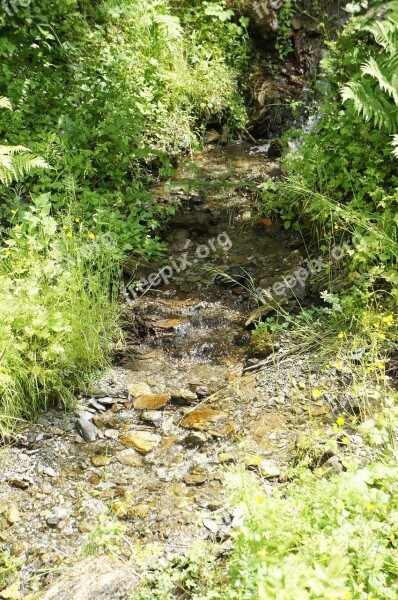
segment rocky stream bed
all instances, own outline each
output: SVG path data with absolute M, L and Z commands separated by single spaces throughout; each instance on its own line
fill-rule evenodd
M 334 372 L 334 380 L 313 366 L 310 355 L 290 356 L 282 346 L 258 356 L 250 344 L 250 333 L 244 324 L 259 305 L 255 287 L 269 287 L 301 267 L 306 257 L 300 236 L 282 230 L 268 218 L 253 222 L 255 196 L 252 184 L 279 174 L 279 165 L 267 157 L 266 147 L 240 143 L 209 148 L 195 158 L 194 167 L 181 167 L 171 185 L 155 190 L 159 197 L 172 199 L 179 207 L 166 233 L 170 256 L 158 265 L 129 261 L 124 295 L 123 322 L 127 348 L 109 372 L 78 399 L 74 413 L 52 409 L 18 436 L 17 443 L 1 449 L 0 482 L 0 549 L 17 561 L 19 574 L 15 584 L 0 592 L 1 598 L 128 598 L 128 592 L 140 579 L 133 558 L 139 548 L 149 562 L 164 560 L 189 548 L 193 540 L 204 538 L 217 539 L 228 551 L 231 529 L 239 523 L 239 516 L 228 507 L 223 482 L 225 470 L 240 464 L 256 473 L 266 488 L 284 484 L 286 469 L 295 454 L 298 440 L 315 426 L 332 427 L 334 407 L 327 394 L 315 401 L 310 390 L 327 378 L 331 398 L 344 388 L 344 372 Z M 119 559 L 95 556 L 91 534 L 103 521 L 109 514 L 126 527 L 119 545 Z M 353 436 L 351 447 L 364 462 L 368 455 L 359 436 Z M 323 454 L 321 462 L 332 469 L 342 469 L 338 456 Z M 306 294 L 305 286 L 296 287 L 286 299 L 287 305 Z M 144 287 L 153 273 L 149 290 L 139 292 L 138 279 Z

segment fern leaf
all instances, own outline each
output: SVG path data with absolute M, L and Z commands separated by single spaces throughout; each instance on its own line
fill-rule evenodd
M 394 135 L 391 144 L 393 147 L 393 152 L 394 156 L 398 158 L 398 135 Z
M 371 58 L 361 66 L 361 71 L 365 74 L 369 75 L 375 79 L 376 79 L 381 89 L 386 92 L 389 96 L 393 98 L 394 102 L 398 105 L 398 92 L 396 72 L 394 72 L 394 68 L 397 66 L 398 59 L 393 60 L 383 64 L 377 62 L 374 58 Z

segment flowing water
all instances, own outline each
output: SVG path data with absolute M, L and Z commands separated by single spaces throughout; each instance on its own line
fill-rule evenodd
M 260 282 L 277 278 L 300 262 L 300 239 L 280 228 L 269 219 L 255 220 L 256 183 L 279 173 L 279 166 L 266 157 L 267 146 L 237 143 L 227 147 L 209 148 L 197 156 L 191 165 L 182 166 L 171 183 L 153 190 L 158 198 L 176 203 L 178 209 L 165 235 L 169 252 L 160 264 L 129 261 L 130 282 L 126 282 L 123 318 L 127 348 L 114 368 L 86 394 L 80 398 L 74 415 L 51 410 L 19 437 L 18 445 L 3 450 L 0 477 L 0 537 L 2 549 L 21 560 L 22 586 L 25 592 L 41 588 L 78 556 L 91 551 L 94 542 L 86 537 L 111 515 L 125 525 L 125 541 L 121 543 L 121 554 L 129 558 L 136 546 L 153 557 L 180 552 L 191 545 L 191 540 L 210 536 L 228 545 L 232 517 L 226 506 L 223 482 L 225 467 L 260 457 L 267 482 L 279 476 L 279 467 L 288 461 L 295 439 L 292 414 L 284 392 L 292 366 L 276 374 L 245 375 L 245 369 L 257 363 L 250 350 L 250 333 L 245 327 L 246 316 L 259 304 L 254 291 Z M 97 427 L 97 439 L 89 443 L 76 434 L 76 418 L 83 415 Z

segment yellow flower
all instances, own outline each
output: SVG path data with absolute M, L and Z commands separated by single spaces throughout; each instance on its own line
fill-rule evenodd
M 344 417 L 341 417 L 341 416 L 337 418 L 336 423 L 339 427 L 340 427 L 344 426 L 345 422 L 345 421 Z
M 259 496 L 258 495 L 255 499 L 256 503 L 258 504 L 262 504 L 263 502 L 263 497 Z
M 80 218 L 78 217 L 76 217 L 75 220 L 76 223 L 79 223 L 80 222 Z
M 352 597 L 352 593 L 350 591 L 346 591 L 343 595 L 343 600 L 351 600 Z
M 16 229 L 20 229 L 21 226 L 19 225 L 21 224 L 17 224 L 13 227 Z
M 369 502 L 366 506 L 366 509 L 370 511 L 376 510 L 374 509 L 376 508 L 374 504 L 370 503 Z
M 340 339 L 344 338 L 345 337 L 345 333 L 341 331 L 338 335 L 337 337 Z
M 68 228 L 68 226 L 67 225 L 63 225 L 63 230 L 67 230 Z
M 95 238 L 95 234 L 91 232 L 88 234 L 88 238 L 90 239 L 94 239 Z
M 337 224 L 334 225 L 334 230 L 338 230 L 339 229 L 339 225 Z
M 395 535 L 393 533 L 389 538 L 392 543 L 395 539 Z
M 266 552 L 264 550 L 261 550 L 257 551 L 256 555 L 257 557 L 264 558 L 266 556 Z
M 17 212 L 16 211 L 15 209 L 11 209 L 10 213 L 11 211 L 11 215 L 12 213 L 13 215 Z
M 337 369 L 341 368 L 342 364 L 341 366 L 341 362 L 337 361 L 333 363 L 333 366 Z
M 391 314 L 383 318 L 383 322 L 387 324 L 388 326 L 392 325 L 393 321 L 393 315 Z
M 328 362 L 325 366 L 326 369 L 330 369 L 331 367 L 331 366 Z
M 341 440 L 341 441 L 344 445 L 348 445 L 349 443 L 349 438 L 346 436 L 344 436 Z
M 386 335 L 383 333 L 379 333 L 379 338 L 384 339 L 386 339 Z
M 219 457 L 221 460 L 225 460 L 227 458 L 227 454 L 225 453 L 221 453 L 220 452 Z
M 10 250 L 7 250 L 5 253 L 6 256 L 9 256 L 11 254 Z
M 312 397 L 315 399 L 319 398 L 322 394 L 322 391 L 319 389 L 317 388 L 312 391 Z
M 66 236 L 70 238 L 73 237 L 73 233 L 70 231 L 69 230 L 66 234 Z
M 378 367 L 380 370 L 385 370 L 385 368 L 386 368 L 384 363 L 380 363 L 379 362 Z

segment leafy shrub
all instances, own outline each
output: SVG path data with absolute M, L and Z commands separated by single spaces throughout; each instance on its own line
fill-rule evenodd
M 48 195 L 37 197 L 31 207 L 14 213 L 10 218 L 13 224 L 3 242 L 0 252 L 0 431 L 16 426 L 21 419 L 33 416 L 54 401 L 67 405 L 73 400 L 73 393 L 98 369 L 106 366 L 109 347 L 114 335 L 117 313 L 114 284 L 118 276 L 118 256 L 114 245 L 107 238 L 96 238 L 94 232 L 85 228 L 78 216 L 65 216 L 63 222 L 57 221 L 50 215 L 51 207 Z
M 44 157 L 52 167 L 45 175 L 21 186 L 17 192 L 24 201 L 30 191 L 37 194 L 52 192 L 54 208 L 61 209 L 65 203 L 65 191 L 73 180 L 75 198 L 88 223 L 102 223 L 105 231 L 111 230 L 124 250 L 134 250 L 150 256 L 157 248 L 154 232 L 161 219 L 170 215 L 170 207 L 154 203 L 144 190 L 157 174 L 168 175 L 171 171 L 170 159 L 189 150 L 195 143 L 197 131 L 209 121 L 227 122 L 233 129 L 245 125 L 245 111 L 238 93 L 237 78 L 246 55 L 246 33 L 243 26 L 235 25 L 233 11 L 229 11 L 226 18 L 210 9 L 221 5 L 208 3 L 196 10 L 194 22 L 180 22 L 169 3 L 148 0 L 85 2 L 36 0 L 27 7 L 19 6 L 15 16 L 0 15 L 1 90 L 10 98 L 14 107 L 13 114 L 0 115 L 0 135 L 13 145 L 27 145 L 34 153 Z M 210 38 L 204 45 L 202 33 L 197 30 L 205 21 Z M 12 197 L 9 191 L 1 190 L 1 198 L 8 200 Z

